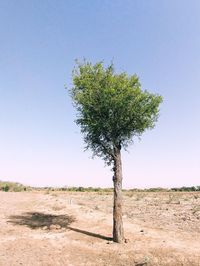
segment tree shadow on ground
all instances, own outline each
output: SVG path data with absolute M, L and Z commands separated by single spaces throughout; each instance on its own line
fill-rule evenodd
M 59 228 L 64 228 L 75 232 L 84 234 L 85 235 L 94 237 L 109 241 L 110 240 L 112 240 L 112 238 L 80 229 L 69 226 L 72 223 L 76 221 L 75 217 L 74 216 L 66 215 L 61 215 L 47 214 L 39 212 L 27 212 L 21 215 L 14 215 L 10 216 L 8 222 L 14 225 L 17 225 L 26 226 L 32 229 L 42 229 L 46 227 L 47 231 L 55 228 L 51 226 L 55 226 L 56 230 L 57 229 L 59 225 Z
M 38 229 L 42 228 L 47 227 L 47 229 L 51 229 L 51 226 L 54 225 L 58 225 L 63 228 L 67 228 L 71 223 L 75 221 L 75 219 L 73 216 L 65 215 L 59 215 L 47 214 L 39 212 L 27 212 L 21 215 L 13 215 L 8 218 L 11 219 L 7 222 L 17 225 L 22 225 L 27 226 L 32 229 Z
M 68 227 L 68 229 L 79 233 L 85 234 L 85 235 L 94 237 L 109 241 L 113 240 L 111 239 L 113 238 L 109 237 L 98 234 L 90 232 L 80 229 L 72 227 Z

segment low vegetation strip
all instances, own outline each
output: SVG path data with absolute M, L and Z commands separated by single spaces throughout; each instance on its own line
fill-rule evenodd
M 113 191 L 113 188 L 109 188 L 91 187 L 66 187 L 68 186 L 62 187 L 36 187 L 26 186 L 22 184 L 17 182 L 1 181 L 0 182 L 0 191 L 10 192 L 35 191 L 62 191 L 83 192 L 106 192 L 108 193 Z M 163 188 L 159 187 L 153 188 L 140 189 L 136 188 L 128 189 L 123 189 L 123 192 L 171 192 L 169 191 L 178 192 L 189 192 L 200 191 L 200 186 L 193 186 L 189 187 L 183 186 L 184 187 L 170 188 Z

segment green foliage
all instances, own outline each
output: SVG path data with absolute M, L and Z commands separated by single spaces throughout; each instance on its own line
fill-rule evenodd
M 86 144 L 86 149 L 91 147 L 93 154 L 102 157 L 109 165 L 113 162 L 115 155 L 115 148 L 121 149 L 121 147 L 126 148 L 135 136 L 138 137 L 147 129 L 153 128 L 158 117 L 159 110 L 159 106 L 162 101 L 162 97 L 158 95 L 150 93 L 141 89 L 141 85 L 137 76 L 133 75 L 129 76 L 124 72 L 118 74 L 115 72 L 113 64 L 110 65 L 104 68 L 103 63 L 99 62 L 93 65 L 89 62 L 85 61 L 82 63 L 78 63 L 74 69 L 73 74 L 73 83 L 74 85 L 70 92 L 76 108 L 77 108 L 78 114 L 76 122 L 81 127 L 81 131 L 84 136 L 84 140 Z
M 182 191 L 185 192 L 200 191 L 200 186 L 193 186 L 191 187 L 185 187 L 175 188 L 171 188 L 172 191 L 180 191 L 178 192 Z
M 0 191 L 6 191 L 4 192 L 12 191 L 17 192 L 26 191 L 27 189 L 28 188 L 19 183 L 11 182 L 6 182 L 0 181 Z
M 2 186 L 2 190 L 6 192 L 10 191 L 9 190 L 9 185 L 7 183 L 3 188 Z
M 10 182 L 6 182 L 0 181 L 0 191 L 10 192 L 35 191 L 46 191 L 47 195 L 51 192 L 65 191 L 68 192 L 95 192 L 104 194 L 105 193 L 109 193 L 113 192 L 113 188 L 109 188 L 91 187 L 67 187 L 69 186 L 61 187 L 32 187 L 28 187 L 23 185 L 19 183 Z M 193 186 L 191 187 L 186 187 L 174 188 L 168 189 L 159 187 L 155 188 L 141 189 L 136 188 L 128 189 L 123 189 L 123 191 L 126 195 L 131 197 L 135 192 L 171 192 L 169 191 L 185 192 L 200 191 L 200 186 Z
M 66 191 L 77 192 L 100 192 L 104 193 L 107 192 L 111 192 L 114 190 L 111 188 L 101 188 L 97 187 L 99 188 L 87 187 L 70 187 L 66 188 Z

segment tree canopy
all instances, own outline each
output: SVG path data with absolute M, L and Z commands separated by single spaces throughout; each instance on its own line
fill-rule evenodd
M 107 164 L 111 164 L 115 158 L 115 148 L 126 148 L 128 144 L 132 141 L 134 137 L 138 137 L 147 129 L 153 128 L 158 117 L 159 110 L 159 106 L 162 101 L 162 97 L 159 95 L 151 93 L 145 90 L 143 91 L 137 75 L 129 75 L 124 72 L 116 74 L 113 63 L 104 68 L 103 62 L 99 62 L 95 64 L 85 61 L 83 63 L 77 62 L 77 63 L 73 71 L 73 83 L 74 85 L 71 90 L 71 95 L 74 103 L 78 111 L 76 123 L 80 125 L 84 138 L 86 144 L 86 148 L 92 148 L 93 154 L 104 158 Z

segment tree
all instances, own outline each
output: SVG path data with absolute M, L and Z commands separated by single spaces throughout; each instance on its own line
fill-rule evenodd
M 113 178 L 114 188 L 113 223 L 113 241 L 120 243 L 124 240 L 124 235 L 122 217 L 122 172 L 121 149 L 126 149 L 133 139 L 133 137 L 139 137 L 147 129 L 153 128 L 158 117 L 159 110 L 159 106 L 162 101 L 162 97 L 142 90 L 138 77 L 135 75 L 128 75 L 125 72 L 117 74 L 112 63 L 105 68 L 102 61 L 95 64 L 90 63 L 85 60 L 82 64 L 78 61 L 73 71 L 73 86 L 70 91 L 71 96 L 78 113 L 76 122 L 81 128 L 86 145 L 86 149 L 90 148 L 93 152 L 94 156 L 102 157 L 107 165 L 112 165 L 114 174 Z

